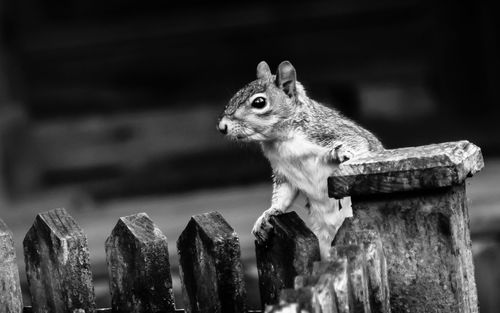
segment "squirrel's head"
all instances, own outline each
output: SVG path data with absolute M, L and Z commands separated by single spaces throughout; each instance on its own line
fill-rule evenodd
M 220 132 L 232 139 L 244 141 L 265 141 L 274 140 L 286 133 L 286 125 L 292 115 L 296 110 L 298 103 L 298 91 L 303 93 L 303 89 L 296 79 L 296 71 L 290 62 L 286 61 L 282 62 L 278 67 L 276 75 L 272 75 L 269 67 L 266 62 L 262 61 L 257 65 L 257 79 L 251 82 L 236 93 L 230 100 L 220 118 L 217 127 Z

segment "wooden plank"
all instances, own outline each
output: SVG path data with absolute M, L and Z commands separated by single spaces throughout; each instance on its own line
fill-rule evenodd
M 268 234 L 268 239 L 264 242 L 260 243 L 256 241 L 256 254 L 261 300 L 262 305 L 274 304 L 278 303 L 280 293 L 282 289 L 294 287 L 294 280 L 297 275 L 310 275 L 313 267 L 313 262 L 320 260 L 319 247 L 319 243 L 316 237 L 295 212 L 291 212 L 276 216 L 270 217 L 270 222 L 273 227 Z
M 112 308 L 115 312 L 129 313 L 166 313 L 175 312 L 172 284 L 169 259 L 167 238 L 145 213 L 140 213 L 120 218 L 106 241 L 106 256 L 110 281 Z
M 0 218 L 0 312 L 11 313 L 21 313 L 23 309 L 22 293 L 20 285 L 18 268 L 17 266 L 15 249 L 11 231 L 10 231 L 5 223 Z
M 91 313 L 95 311 L 95 298 L 89 259 L 89 255 L 86 236 L 73 218 L 63 209 L 56 209 L 44 213 L 38 214 L 33 225 L 28 232 L 23 242 L 27 277 L 34 313 L 46 313 L 87 312 Z
M 240 257 L 240 249 L 238 235 L 218 212 L 212 212 L 193 216 L 177 241 L 177 245 L 179 256 L 180 274 L 182 285 L 184 304 L 187 312 L 235 313 L 246 312 L 246 293 L 243 278 L 243 272 Z
M 389 193 L 422 189 L 429 189 L 457 185 L 483 168 L 484 163 L 480 148 L 466 140 L 453 142 L 381 151 L 372 155 L 368 155 L 342 163 L 328 181 L 329 196 L 337 198 L 348 196 L 357 196 L 381 193 Z

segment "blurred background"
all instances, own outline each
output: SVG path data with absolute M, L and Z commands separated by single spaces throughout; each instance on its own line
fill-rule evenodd
M 0 0 L 0 216 L 13 231 L 22 281 L 25 286 L 22 240 L 38 212 L 64 206 L 88 234 L 98 305 L 109 306 L 104 242 L 119 217 L 142 211 L 148 213 L 169 238 L 172 264 L 177 265 L 175 242 L 191 215 L 219 210 L 240 235 L 251 309 L 258 307 L 255 261 L 250 231 L 254 221 L 269 204 L 271 191 L 269 167 L 256 147 L 228 143 L 215 129 L 218 114 L 235 91 L 255 77 L 256 63 L 265 59 L 274 70 L 282 60 L 290 60 L 297 69 L 298 77 L 313 98 L 332 105 L 377 134 L 388 148 L 466 139 L 482 147 L 485 158 L 486 168 L 469 182 L 470 214 L 481 312 L 497 312 L 500 305 L 500 186 L 500 112 L 499 11 L 487 1 L 468 2 L 411 0 L 351 1 L 254 1 L 237 4 L 216 1 L 50 0 Z M 177 305 L 181 306 L 178 275 L 174 271 Z M 295 205 L 299 212 L 304 200 L 299 199 Z

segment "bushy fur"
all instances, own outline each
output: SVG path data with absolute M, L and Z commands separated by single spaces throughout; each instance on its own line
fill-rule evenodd
M 307 95 L 301 83 L 296 80 L 295 68 L 286 60 L 279 65 L 276 75 L 272 75 L 266 63 L 262 62 L 258 65 L 257 72 L 258 79 L 250 83 L 238 91 L 229 102 L 221 117 L 219 128 L 226 130 L 227 136 L 235 140 L 259 142 L 265 155 L 270 162 L 274 174 L 273 195 L 270 208 L 261 215 L 255 224 L 253 232 L 258 240 L 265 240 L 270 226 L 268 220 L 271 215 L 281 214 L 288 209 L 300 191 L 306 196 L 311 228 L 319 239 L 322 257 L 328 257 L 331 242 L 346 216 L 351 214 L 350 199 L 336 200 L 328 198 L 327 179 L 339 163 L 351 158 L 382 149 L 382 144 L 374 135 L 338 112 L 311 99 Z M 266 98 L 266 108 L 256 108 L 252 106 L 252 101 L 259 97 Z

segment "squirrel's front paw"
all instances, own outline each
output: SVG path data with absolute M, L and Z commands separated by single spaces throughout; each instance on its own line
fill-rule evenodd
M 332 158 L 340 163 L 342 163 L 351 159 L 354 157 L 354 151 L 343 144 L 341 143 L 340 143 L 335 146 L 334 147 L 331 152 L 332 156 Z
M 269 221 L 270 217 L 273 216 L 279 215 L 283 213 L 283 211 L 273 208 L 271 208 L 265 211 L 264 211 L 262 215 L 258 218 L 254 225 L 252 232 L 258 242 L 261 243 L 267 240 L 268 236 L 268 232 L 272 229 L 272 226 Z

